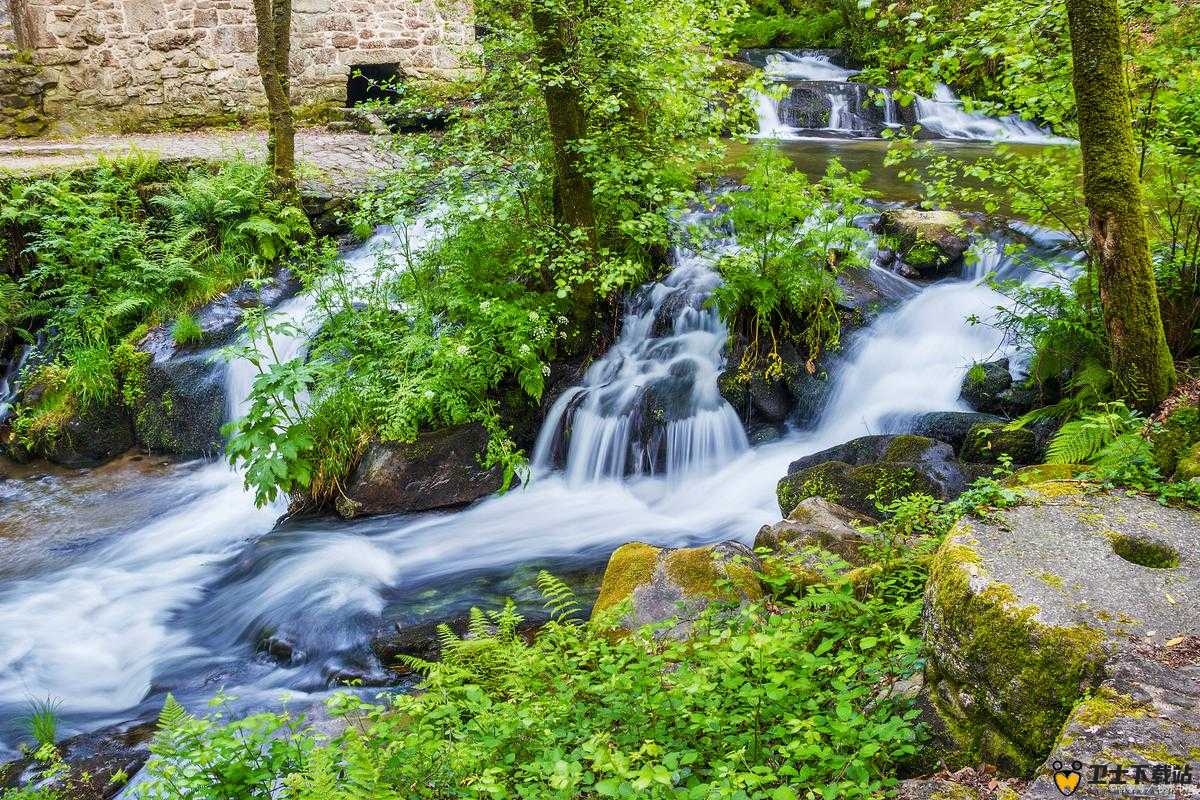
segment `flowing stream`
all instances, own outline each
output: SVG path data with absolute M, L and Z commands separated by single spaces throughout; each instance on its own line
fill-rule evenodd
M 0 552 L 39 554 L 0 560 L 0 762 L 25 738 L 20 720 L 32 699 L 60 700 L 64 736 L 154 714 L 168 690 L 199 711 L 203 700 L 224 687 L 245 708 L 314 704 L 340 679 L 357 678 L 370 685 L 389 680 L 369 644 L 378 631 L 446 618 L 510 594 L 534 609 L 529 579 L 538 567 L 595 578 L 612 550 L 631 539 L 672 546 L 734 538 L 749 542 L 761 525 L 780 518 L 774 486 L 794 458 L 866 433 L 901 431 L 915 413 L 963 408 L 956 397 L 967 365 L 1005 349 L 996 330 L 964 321 L 973 313 L 985 317 L 1003 299 L 979 281 L 986 270 L 1039 281 L 987 240 L 962 276 L 916 291 L 853 338 L 834 371 L 834 389 L 816 428 L 752 449 L 734 413 L 716 390 L 727 330 L 704 301 L 717 283 L 713 260 L 736 244 L 726 238 L 693 251 L 680 245 L 671 274 L 631 296 L 619 340 L 552 408 L 534 454 L 535 480 L 459 512 L 370 518 L 351 522 L 308 520 L 273 529 L 282 508 L 256 508 L 239 475 L 220 462 L 167 465 L 125 477 L 138 483 L 71 494 L 72 477 L 0 482 L 0 499 L 50 530 L 62 519 L 95 520 L 21 549 L 0 530 Z M 368 273 L 378 251 L 398 247 L 395 231 L 383 231 L 348 257 L 351 272 Z M 233 364 L 226 380 L 231 416 L 243 407 L 254 373 L 247 364 Z M 301 295 L 277 310 L 309 333 L 319 324 L 311 297 Z M 1061 238 L 1027 228 L 1035 250 L 1070 263 L 1071 255 Z M 409 245 L 417 248 L 437 233 L 423 224 L 409 231 Z M 303 351 L 305 335 L 276 343 L 285 358 Z M 264 640 L 287 645 L 272 657 L 261 651 Z M 875 267 L 879 280 L 901 280 Z

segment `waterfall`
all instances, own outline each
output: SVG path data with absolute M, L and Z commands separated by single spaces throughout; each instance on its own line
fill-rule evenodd
M 675 248 L 675 268 L 663 281 L 643 288 L 630 301 L 619 338 L 606 355 L 590 366 L 581 385 L 568 391 L 555 402 L 540 433 L 534 454 L 534 465 L 543 470 L 562 466 L 569 481 L 576 482 L 636 474 L 679 476 L 725 462 L 747 449 L 748 442 L 737 415 L 716 389 L 728 332 L 717 311 L 704 303 L 720 280 L 713 267 L 716 257 L 735 248 L 733 240 L 726 240 L 699 253 L 681 244 Z M 705 222 L 712 216 L 695 213 L 685 217 L 683 225 Z
M 16 400 L 19 388 L 18 383 L 23 368 L 33 349 L 31 345 L 22 346 L 18 353 L 8 364 L 0 378 L 0 423 L 6 422 L 13 410 L 13 405 Z
M 962 102 L 946 84 L 938 83 L 933 99 L 919 97 L 915 100 L 917 123 L 934 135 L 948 139 L 988 140 L 1037 143 L 1050 143 L 1071 141 L 1053 135 L 1035 124 L 1016 115 L 998 118 L 965 110 Z
M 786 86 L 788 93 L 781 102 L 761 93 L 754 97 L 759 120 L 758 136 L 765 138 L 792 139 L 831 134 L 879 137 L 883 130 L 901 127 L 906 121 L 890 88 L 879 88 L 873 91 L 865 84 L 851 81 L 860 72 L 836 65 L 828 53 L 816 51 L 755 51 L 766 54 L 761 59 L 765 73 L 772 82 Z M 927 137 L 956 140 L 1001 141 L 1047 144 L 1071 142 L 1016 115 L 999 118 L 966 111 L 962 103 L 947 85 L 938 83 L 933 98 L 917 97 L 906 122 L 920 125 Z

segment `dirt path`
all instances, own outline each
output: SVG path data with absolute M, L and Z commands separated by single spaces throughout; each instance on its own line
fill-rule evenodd
M 31 139 L 17 140 L 0 140 L 0 173 L 10 172 L 25 175 L 37 175 L 92 165 L 101 157 L 115 158 L 136 151 L 155 154 L 164 160 L 214 160 L 238 156 L 259 159 L 265 156 L 266 136 L 264 131 L 208 130 L 209 131 L 95 136 L 73 141 Z M 322 128 L 306 128 L 297 133 L 297 160 L 311 171 L 315 170 L 317 181 L 333 189 L 335 194 L 350 193 L 364 184 L 376 173 L 398 167 L 397 158 L 379 148 L 376 138 L 354 132 L 335 132 Z

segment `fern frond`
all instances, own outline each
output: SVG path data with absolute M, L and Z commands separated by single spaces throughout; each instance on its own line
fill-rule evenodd
M 1047 450 L 1046 461 L 1053 464 L 1077 464 L 1086 462 L 1104 447 L 1108 440 L 1105 434 L 1105 428 L 1089 418 L 1086 418 L 1065 423 L 1051 442 Z
M 540 570 L 536 580 L 538 588 L 545 599 L 545 606 L 550 612 L 555 622 L 564 622 L 581 614 L 581 608 L 574 590 L 562 580 L 545 570 Z

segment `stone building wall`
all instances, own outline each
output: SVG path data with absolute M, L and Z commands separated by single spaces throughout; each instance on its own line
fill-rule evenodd
M 251 0 L 0 0 L 11 15 L 16 44 L 56 85 L 46 93 L 45 108 L 57 133 L 68 134 L 107 130 L 150 128 L 167 124 L 196 125 L 218 123 L 262 109 L 265 104 L 256 61 L 256 31 Z M 354 65 L 396 64 L 402 74 L 415 77 L 441 77 L 458 69 L 461 51 L 474 40 L 468 0 L 293 0 L 292 92 L 295 105 L 345 104 L 347 79 Z

